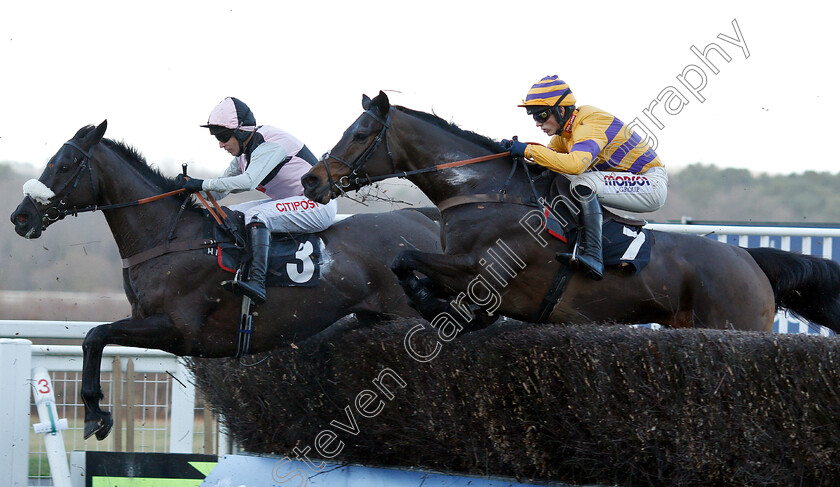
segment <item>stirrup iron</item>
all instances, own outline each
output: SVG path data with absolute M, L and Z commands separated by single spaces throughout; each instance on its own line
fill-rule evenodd
M 220 285 L 225 290 L 231 292 L 237 296 L 244 296 L 239 285 L 241 281 L 242 275 L 242 269 L 241 267 L 237 269 L 233 279 L 222 281 Z

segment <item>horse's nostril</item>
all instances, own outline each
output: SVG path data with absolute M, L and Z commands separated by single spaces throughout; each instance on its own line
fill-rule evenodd
M 318 177 L 313 175 L 306 175 L 308 176 L 304 176 L 302 181 L 304 188 L 311 188 L 317 186 L 318 182 Z

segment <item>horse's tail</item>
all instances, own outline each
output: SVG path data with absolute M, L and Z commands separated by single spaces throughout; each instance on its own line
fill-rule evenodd
M 798 317 L 819 325 L 825 326 L 840 334 L 840 264 L 832 260 L 770 248 L 745 248 L 769 279 L 773 290 L 777 309 L 785 309 Z

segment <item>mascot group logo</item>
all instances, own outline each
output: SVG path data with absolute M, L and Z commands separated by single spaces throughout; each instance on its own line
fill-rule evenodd
M 604 193 L 649 193 L 654 190 L 649 179 L 645 176 L 624 174 L 617 175 L 609 174 L 604 174 Z
M 630 187 L 635 186 L 650 186 L 650 182 L 647 177 L 636 175 L 614 175 L 606 174 L 604 177 L 604 182 L 605 186 L 626 186 Z

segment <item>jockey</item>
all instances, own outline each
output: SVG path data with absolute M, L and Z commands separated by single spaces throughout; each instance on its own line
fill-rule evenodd
M 611 114 L 592 106 L 575 107 L 576 101 L 568 85 L 555 75 L 545 77 L 531 87 L 520 107 L 525 107 L 528 114 L 533 116 L 537 126 L 551 137 L 548 146 L 503 139 L 502 143 L 512 156 L 524 157 L 570 179 L 572 195 L 581 203 L 582 251 L 575 258 L 588 269 L 591 278 L 601 280 L 604 272 L 602 249 L 602 214 L 600 204 L 633 212 L 653 212 L 664 204 L 667 194 L 667 172 L 654 150 L 625 124 Z
M 196 191 L 212 191 L 219 199 L 230 193 L 259 190 L 270 198 L 244 202 L 230 208 L 244 213 L 253 260 L 248 281 L 228 280 L 225 288 L 239 295 L 245 294 L 258 304 L 266 301 L 265 278 L 272 232 L 297 233 L 310 233 L 324 230 L 332 224 L 338 211 L 334 200 L 325 205 L 314 202 L 305 197 L 300 179 L 318 160 L 303 143 L 286 131 L 267 125 L 257 126 L 254 115 L 247 105 L 235 97 L 227 97 L 211 111 L 206 127 L 219 142 L 219 146 L 235 157 L 221 177 L 203 180 L 179 175 L 177 179 L 185 189 Z

